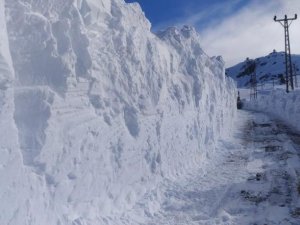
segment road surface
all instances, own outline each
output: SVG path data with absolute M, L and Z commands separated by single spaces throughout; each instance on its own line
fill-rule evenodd
M 300 225 L 300 203 L 299 199 L 300 189 L 300 136 L 284 125 L 271 119 L 264 114 L 244 111 L 238 111 L 238 127 L 232 140 L 221 141 L 216 154 L 212 156 L 212 162 L 207 171 L 200 170 L 190 174 L 181 180 L 175 181 L 166 181 L 150 193 L 140 202 L 136 208 L 140 215 L 146 216 L 148 225 L 166 224 L 173 225 L 212 225 L 216 224 L 227 225 L 265 225 L 281 224 L 286 225 L 291 224 Z

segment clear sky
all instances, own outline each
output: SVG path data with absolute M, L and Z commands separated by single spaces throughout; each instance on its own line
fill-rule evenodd
M 296 12 L 299 16 L 299 19 L 292 24 L 290 28 L 292 53 L 300 54 L 300 4 L 300 0 L 126 0 L 126 2 L 139 2 L 148 19 L 152 24 L 152 29 L 154 32 L 165 28 L 169 26 L 180 26 L 186 24 L 196 27 L 202 38 L 202 48 L 210 55 L 222 55 L 228 67 L 242 61 L 248 57 L 252 58 L 262 56 L 268 54 L 274 49 L 280 51 L 284 51 L 284 34 L 283 29 L 279 24 L 274 22 L 273 18 L 275 14 L 280 18 L 286 14 L 292 18 Z

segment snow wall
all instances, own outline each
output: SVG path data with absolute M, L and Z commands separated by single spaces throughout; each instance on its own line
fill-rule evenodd
M 261 111 L 267 113 L 280 120 L 284 122 L 290 126 L 300 131 L 300 123 L 298 123 L 300 116 L 300 90 L 292 91 L 288 93 L 283 89 L 275 89 L 275 90 L 261 94 L 259 94 L 257 101 L 250 101 L 246 102 L 245 107 L 250 110 Z
M 181 29 L 170 28 L 156 35 L 150 32 L 150 24 L 138 4 L 127 4 L 121 0 L 0 0 L 1 41 L 0 46 L 0 136 L 0 224 L 25 225 L 53 224 L 58 225 L 135 224 L 128 215 L 131 209 L 143 195 L 151 190 L 163 179 L 175 180 L 194 169 L 205 168 L 219 138 L 225 138 L 230 132 L 236 112 L 236 91 L 234 82 L 224 76 L 224 63 L 220 57 L 208 57 L 200 47 L 200 38 L 193 28 L 185 26 Z M 146 216 L 152 216 L 155 209 L 150 206 Z

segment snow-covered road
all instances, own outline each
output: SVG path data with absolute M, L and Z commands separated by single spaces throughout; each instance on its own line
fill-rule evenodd
M 272 120 L 264 114 L 240 111 L 238 117 L 238 128 L 232 140 L 220 142 L 219 151 L 209 156 L 213 159 L 207 171 L 200 170 L 192 172 L 182 180 L 178 180 L 175 182 L 167 181 L 147 195 L 135 208 L 135 214 L 148 219 L 146 224 L 168 224 L 172 225 L 195 224 L 233 224 L 240 225 L 249 224 L 253 225 L 268 224 L 300 224 L 300 203 L 299 199 L 300 187 L 300 162 L 299 158 L 300 150 L 300 136 L 290 130 L 285 126 Z M 140 218 L 135 222 L 144 224 Z

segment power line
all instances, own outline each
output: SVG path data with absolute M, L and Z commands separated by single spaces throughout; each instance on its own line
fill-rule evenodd
M 275 17 L 274 15 L 274 20 L 275 22 L 279 22 L 284 28 L 285 38 L 285 54 L 286 72 L 286 91 L 288 94 L 289 90 L 289 85 L 290 85 L 292 90 L 294 90 L 293 75 L 293 70 L 291 58 L 290 37 L 289 39 L 289 28 L 292 22 L 297 19 L 297 14 L 295 14 L 294 18 L 288 18 L 286 14 L 283 19 L 277 19 L 276 15 Z

